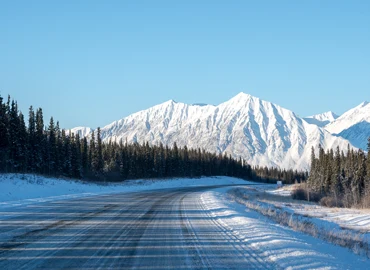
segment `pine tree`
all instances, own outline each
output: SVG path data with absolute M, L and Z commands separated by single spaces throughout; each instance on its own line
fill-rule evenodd
M 85 136 L 83 139 L 83 144 L 82 142 L 81 147 L 82 165 L 82 173 L 84 177 L 86 175 L 89 168 L 88 163 L 88 146 L 87 139 Z
M 10 145 L 9 157 L 8 161 L 12 172 L 18 172 L 20 171 L 21 163 L 21 151 L 22 145 L 21 147 L 20 139 L 21 125 L 18 112 L 18 108 L 17 103 L 13 100 L 12 99 L 11 106 L 9 115 Z
M 56 172 L 57 149 L 56 128 L 55 130 L 54 120 L 52 116 L 49 123 L 48 132 L 48 174 L 55 174 Z
M 55 172 L 57 176 L 61 175 L 63 172 L 63 161 L 64 155 L 63 157 L 64 150 L 63 145 L 62 132 L 60 129 L 58 120 L 55 127 L 56 139 L 56 153 L 55 168 L 56 172 Z
M 315 150 L 313 146 L 312 145 L 311 152 L 311 162 L 310 171 L 310 175 L 308 180 L 309 186 L 315 190 L 316 190 L 316 186 L 317 178 L 318 178 L 317 176 L 318 168 L 316 168 L 316 161 Z
M 64 157 L 63 170 L 63 174 L 68 177 L 72 177 L 73 174 L 72 169 L 72 158 L 71 139 L 71 134 L 69 134 L 69 136 L 66 135 L 64 130 L 62 130 L 63 148 Z
M 20 111 L 19 116 L 19 140 L 18 138 L 19 144 L 19 165 L 20 163 L 19 171 L 22 172 L 26 172 L 27 170 L 27 165 L 28 153 L 27 144 L 28 136 L 24 118 L 23 114 Z
M 36 124 L 35 141 L 36 139 L 35 146 L 35 163 L 36 169 L 38 173 L 44 173 L 45 163 L 45 155 L 46 157 L 45 148 L 45 143 L 44 128 L 43 113 L 41 108 L 39 108 L 36 112 Z
M 81 148 L 79 136 L 77 133 L 76 138 L 73 133 L 70 135 L 71 159 L 71 166 L 72 176 L 76 178 L 80 178 L 82 177 L 81 158 Z
M 96 152 L 97 164 L 96 169 L 95 169 L 97 173 L 101 174 L 103 171 L 104 164 L 103 160 L 102 147 L 101 132 L 100 127 L 98 127 L 97 132 L 97 143 Z
M 7 172 L 7 163 L 9 152 L 9 143 L 10 145 L 9 136 L 9 125 L 6 104 L 3 104 L 3 99 L 0 95 L 0 170 L 4 172 Z
M 363 206 L 366 207 L 370 207 L 370 136 L 368 139 L 367 148 L 366 167 L 366 176 L 364 182 L 364 191 Z
M 95 145 L 95 133 L 93 130 L 91 137 L 90 144 L 89 159 L 91 163 L 91 170 L 95 175 L 97 172 L 98 163 L 97 156 L 97 151 Z
M 337 146 L 334 159 L 334 166 L 331 178 L 331 184 L 330 191 L 331 193 L 334 197 L 336 202 L 338 201 L 338 197 L 342 189 L 341 186 L 341 181 L 342 183 L 341 176 L 341 155 L 339 146 Z
M 36 159 L 36 125 L 35 114 L 32 106 L 30 106 L 29 111 L 28 131 L 28 169 L 31 173 L 35 171 Z

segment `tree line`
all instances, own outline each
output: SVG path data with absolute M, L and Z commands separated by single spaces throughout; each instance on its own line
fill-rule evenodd
M 126 179 L 180 177 L 221 176 L 229 176 L 252 180 L 267 182 L 274 182 L 279 179 L 287 183 L 292 183 L 296 181 L 304 181 L 307 177 L 307 173 L 290 170 L 281 170 L 276 168 L 258 167 L 253 168 L 242 159 L 234 159 L 228 155 L 210 153 L 202 149 L 189 149 L 185 146 L 179 148 L 176 143 L 171 146 L 161 144 L 157 145 L 150 145 L 146 142 L 142 144 L 119 141 L 102 142 L 100 128 L 92 132 L 91 136 L 82 138 L 78 135 L 60 128 L 59 124 L 51 117 L 48 125 L 44 125 L 43 112 L 41 108 L 35 109 L 31 106 L 28 112 L 28 124 L 26 124 L 24 115 L 19 111 L 17 102 L 8 97 L 6 103 L 0 95 L 0 172 L 7 173 L 33 173 L 52 176 L 75 178 L 91 180 L 121 181 Z
M 351 149 L 349 145 L 346 153 L 337 147 L 336 150 L 329 150 L 325 152 L 323 148 L 319 145 L 318 153 L 318 157 L 315 156 L 315 149 L 312 147 L 311 160 L 311 169 L 307 183 L 307 187 L 310 191 L 315 192 L 322 196 L 326 196 L 332 199 L 332 204 L 336 206 L 343 206 L 347 207 L 356 206 L 370 207 L 370 138 L 368 139 L 367 150 L 368 154 L 365 154 L 364 151 Z

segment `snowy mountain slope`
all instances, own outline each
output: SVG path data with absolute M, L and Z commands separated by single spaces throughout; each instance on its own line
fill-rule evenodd
M 157 144 L 161 143 L 171 145 L 175 142 L 180 146 L 186 145 L 192 148 L 202 148 L 211 152 L 231 154 L 235 158 L 243 157 L 249 164 L 263 166 L 278 166 L 283 168 L 308 169 L 309 165 L 311 147 L 320 144 L 325 148 L 340 147 L 345 149 L 349 141 L 333 136 L 328 132 L 314 125 L 309 124 L 290 111 L 279 106 L 244 93 L 240 93 L 228 101 L 217 106 L 209 105 L 191 105 L 169 101 L 131 115 L 108 125 L 101 129 L 102 141 L 114 140 L 119 141 L 137 142 L 141 143 L 147 141 L 152 144 Z
M 76 135 L 78 134 L 81 138 L 84 137 L 88 136 L 90 133 L 91 135 L 92 129 L 88 127 L 76 127 L 69 130 Z
M 339 136 L 348 140 L 355 146 L 359 148 L 366 149 L 367 138 L 370 137 L 370 102 L 364 102 L 352 109 L 351 109 L 338 118 L 334 121 L 326 126 L 325 125 L 325 129 L 334 135 Z
M 334 113 L 330 111 L 324 113 L 306 117 L 302 119 L 311 124 L 314 124 L 320 127 L 323 127 L 332 122 L 339 117 L 339 116 Z

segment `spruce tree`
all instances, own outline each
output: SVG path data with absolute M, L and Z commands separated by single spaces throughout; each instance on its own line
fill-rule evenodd
M 102 147 L 101 132 L 100 127 L 98 127 L 97 132 L 97 140 L 96 155 L 97 161 L 96 165 L 96 169 L 95 169 L 98 174 L 99 172 L 99 174 L 103 172 L 104 163 L 103 160 Z
M 97 169 L 98 165 L 97 157 L 95 143 L 95 133 L 93 130 L 91 137 L 90 144 L 89 159 L 91 163 L 91 171 L 95 174 L 97 173 Z
M 55 168 L 56 172 L 55 172 L 57 176 L 61 175 L 63 172 L 63 155 L 64 151 L 63 146 L 62 131 L 61 131 L 59 126 L 59 122 L 57 121 L 55 129 L 56 137 L 56 153 Z
M 54 174 L 55 176 L 56 170 L 57 150 L 57 146 L 56 131 L 53 117 L 52 116 L 49 123 L 48 132 L 48 173 L 50 174 Z
M 41 108 L 39 108 L 36 112 L 36 122 L 35 143 L 35 163 L 36 169 L 38 173 L 44 173 L 45 163 L 45 155 L 46 157 L 45 148 L 45 143 L 44 128 L 43 113 Z
M 23 114 L 20 111 L 19 116 L 19 160 L 20 164 L 19 171 L 23 173 L 27 171 L 27 165 L 28 153 L 27 144 L 28 136 L 24 118 Z
M 3 99 L 0 95 L 0 155 L 0 170 L 4 172 L 7 172 L 7 163 L 9 152 L 9 143 L 10 145 L 9 138 L 9 125 L 7 111 L 6 104 L 3 104 Z
M 14 100 L 12 100 L 9 114 L 10 144 L 9 158 L 8 161 L 10 168 L 11 172 L 18 172 L 19 160 L 19 124 L 18 111 L 17 106 Z
M 85 176 L 86 175 L 89 168 L 88 163 L 88 146 L 87 139 L 85 136 L 81 145 L 82 164 L 82 168 L 83 176 Z

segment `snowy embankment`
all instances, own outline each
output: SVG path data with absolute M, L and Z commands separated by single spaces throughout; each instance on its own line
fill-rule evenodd
M 346 248 L 331 244 L 323 240 L 317 238 L 281 225 L 240 203 L 235 201 L 230 195 L 231 188 L 221 188 L 204 192 L 201 196 L 201 200 L 205 211 L 226 229 L 230 235 L 249 246 L 261 251 L 261 255 L 269 260 L 274 262 L 283 269 L 370 269 L 370 260 L 366 257 L 355 254 Z
M 370 233 L 370 209 L 338 208 L 331 208 L 318 205 L 319 204 L 305 201 L 294 200 L 290 198 L 291 192 L 295 189 L 295 185 L 285 186 L 279 189 L 272 188 L 271 185 L 260 185 L 262 186 L 247 188 L 243 188 L 243 191 L 250 194 L 254 191 L 258 191 L 258 201 L 268 207 L 272 207 L 284 210 L 301 216 L 314 218 L 323 221 L 336 224 L 340 228 L 345 229 L 356 230 L 363 233 Z
M 201 186 L 225 185 L 240 184 L 246 184 L 251 182 L 246 181 L 229 177 L 216 177 L 184 179 L 143 180 L 132 180 L 114 184 L 99 184 L 86 182 L 75 180 L 68 180 L 25 174 L 2 174 L 0 177 L 0 208 L 3 207 L 17 206 L 42 202 L 90 196 L 113 193 L 126 192 L 133 192 L 156 189 L 184 187 Z
M 250 209 L 260 213 L 283 226 L 289 227 L 293 229 L 350 249 L 356 253 L 365 255 L 370 257 L 370 219 L 369 210 L 348 209 L 340 208 L 329 208 L 318 205 L 314 203 L 294 200 L 286 196 L 289 189 L 281 192 L 275 191 L 263 186 L 261 187 L 240 187 L 229 190 L 229 194 L 234 200 Z

